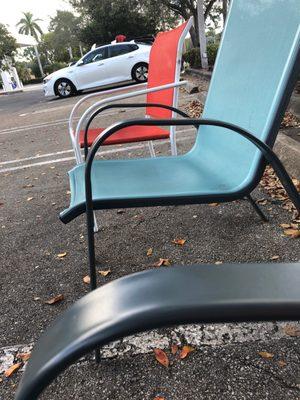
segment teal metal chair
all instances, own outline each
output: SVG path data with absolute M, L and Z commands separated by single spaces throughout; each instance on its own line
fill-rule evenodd
M 283 166 L 271 149 L 274 143 L 286 108 L 300 69 L 300 13 L 299 0 L 271 0 L 267 1 L 255 0 L 248 2 L 241 0 L 232 0 L 231 6 L 211 82 L 202 120 L 191 120 L 178 109 L 177 112 L 187 118 L 181 119 L 156 120 L 148 119 L 125 121 L 108 128 L 97 138 L 89 152 L 86 162 L 75 167 L 69 173 L 71 192 L 71 206 L 60 214 L 61 221 L 67 223 L 86 211 L 87 217 L 91 289 L 96 288 L 95 258 L 93 224 L 93 210 L 127 207 L 140 207 L 164 205 L 195 204 L 230 201 L 247 197 L 252 201 L 251 194 L 261 179 L 266 163 L 270 163 L 274 168 L 299 212 L 300 212 L 300 196 Z M 187 153 L 181 156 L 119 160 L 94 160 L 96 152 L 106 139 L 123 128 L 136 125 L 141 126 L 165 126 L 192 125 L 198 127 L 198 133 L 194 147 Z M 101 110 L 97 110 L 90 118 L 87 128 L 95 116 Z M 167 107 L 159 104 L 150 104 L 146 106 Z M 118 105 L 109 105 L 110 109 Z M 134 105 L 123 104 L 129 107 Z

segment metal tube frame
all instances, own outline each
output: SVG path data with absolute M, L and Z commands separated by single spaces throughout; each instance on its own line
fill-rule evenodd
M 296 208 L 300 212 L 300 196 L 292 180 L 288 174 L 280 160 L 270 147 L 248 131 L 236 125 L 222 121 L 207 119 L 156 119 L 135 119 L 117 123 L 108 128 L 99 135 L 91 148 L 86 161 L 85 174 L 86 213 L 87 223 L 87 230 L 90 274 L 91 278 L 91 290 L 95 289 L 97 285 L 96 279 L 95 260 L 94 234 L 93 229 L 93 203 L 92 194 L 91 171 L 93 161 L 99 148 L 107 138 L 123 128 L 137 125 L 148 126 L 182 126 L 191 125 L 196 126 L 207 125 L 225 128 L 239 134 L 254 144 L 259 149 L 266 160 L 273 168 Z M 245 193 L 245 197 L 251 193 Z M 231 199 L 224 199 L 228 201 Z
M 100 108 L 91 115 L 86 125 L 84 133 L 84 154 L 85 160 L 86 160 L 88 153 L 88 131 L 92 122 L 93 122 L 94 118 L 102 112 L 108 109 L 117 108 L 143 108 L 148 107 L 163 108 L 169 110 L 171 110 L 173 114 L 177 114 L 185 118 L 191 118 L 188 114 L 173 106 L 170 106 L 158 103 L 117 103 L 118 104 L 113 104 L 107 105 L 101 108 Z M 197 128 L 196 124 L 194 128 Z

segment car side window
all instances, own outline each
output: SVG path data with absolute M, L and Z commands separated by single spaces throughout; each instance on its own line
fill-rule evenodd
M 100 48 L 93 51 L 86 55 L 83 59 L 83 63 L 86 64 L 87 64 L 103 60 L 107 58 L 107 49 L 105 46 L 104 48 Z
M 110 57 L 114 57 L 129 53 L 138 49 L 138 46 L 134 44 L 122 44 L 118 45 L 114 45 L 109 47 L 109 55 Z

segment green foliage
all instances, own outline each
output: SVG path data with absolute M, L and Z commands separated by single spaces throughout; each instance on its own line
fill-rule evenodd
M 39 21 L 43 21 L 40 19 L 34 19 L 33 14 L 30 12 L 23 12 L 24 17 L 17 23 L 17 26 L 19 26 L 19 33 L 21 34 L 30 35 L 34 37 L 38 42 L 39 40 L 39 36 L 38 34 L 42 35 L 42 30 L 38 24 Z
M 82 42 L 90 45 L 94 43 L 104 44 L 115 39 L 116 35 L 123 34 L 129 37 L 156 33 L 162 26 L 161 22 L 164 20 L 174 24 L 174 17 L 172 18 L 166 7 L 160 5 L 157 8 L 157 3 L 149 0 L 101 0 L 70 0 L 70 2 L 83 17 L 79 35 Z M 165 15 L 161 15 L 164 11 Z
M 28 66 L 26 62 L 16 62 L 15 65 L 16 68 L 20 79 L 23 83 L 26 83 L 32 79 L 32 72 L 30 68 Z
M 67 63 L 59 62 L 55 62 L 51 64 L 49 64 L 44 66 L 44 71 L 46 74 L 50 74 L 58 70 L 68 66 L 68 64 Z
M 213 66 L 215 63 L 216 58 L 219 46 L 219 43 L 209 43 L 207 46 L 207 52 L 208 62 L 210 66 Z
M 183 55 L 183 59 L 184 61 L 189 63 L 192 68 L 201 68 L 200 50 L 198 46 L 197 48 L 193 48 L 188 51 Z M 207 53 L 209 66 L 213 67 L 217 55 L 219 44 L 217 43 L 209 43 L 207 46 Z
M 13 57 L 14 54 L 17 48 L 17 44 L 15 39 L 10 35 L 5 25 L 0 23 L 0 68 L 1 68 L 3 60 L 5 56 Z

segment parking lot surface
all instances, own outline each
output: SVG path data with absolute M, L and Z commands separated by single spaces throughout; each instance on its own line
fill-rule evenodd
M 41 91 L 34 90 L 9 96 L 0 96 L 0 144 L 1 148 L 0 171 L 0 281 L 1 304 L 0 325 L 0 400 L 12 400 L 22 373 L 21 369 L 7 379 L 2 375 L 17 359 L 17 354 L 30 351 L 34 343 L 51 322 L 68 307 L 90 290 L 82 279 L 88 274 L 85 217 L 80 217 L 68 225 L 63 225 L 58 218 L 58 213 L 68 206 L 70 194 L 67 173 L 75 164 L 67 129 L 68 116 L 78 97 L 62 100 L 44 98 Z M 257 324 L 227 324 L 195 326 L 181 326 L 149 332 L 125 339 L 103 349 L 101 364 L 97 367 L 90 356 L 73 365 L 55 382 L 50 386 L 41 398 L 50 400 L 89 399 L 155 399 L 158 395 L 168 400 L 199 399 L 282 399 L 300 400 L 299 337 L 300 325 L 285 323 L 274 322 Z M 270 198 L 261 186 L 254 194 L 255 199 L 263 199 L 261 207 L 270 219 L 264 224 L 246 201 L 238 201 L 227 204 L 202 205 L 116 210 L 97 212 L 100 230 L 96 235 L 96 251 L 98 270 L 112 270 L 106 277 L 98 276 L 98 286 L 125 275 L 150 268 L 161 258 L 169 258 L 172 265 L 179 265 L 234 262 L 294 262 L 300 259 L 299 240 L 284 236 L 280 224 L 291 222 L 292 216 L 278 201 Z M 105 147 L 98 156 L 105 158 L 145 157 L 149 155 L 147 143 Z M 96 121 L 103 126 L 109 126 L 112 122 L 143 116 L 141 109 L 121 110 L 107 112 Z M 183 127 L 178 134 L 178 152 L 186 152 L 194 143 L 195 131 Z M 171 344 L 192 345 L 196 349 L 184 361 L 170 355 Z M 156 362 L 153 352 L 153 348 L 160 348 L 169 353 L 172 365 L 167 369 Z M 185 109 L 191 101 L 199 98 L 199 94 L 190 95 L 184 91 L 180 92 L 180 106 Z M 166 140 L 155 144 L 157 156 L 170 154 L 170 146 Z M 60 294 L 64 295 L 64 300 L 50 307 L 45 301 Z M 176 246 L 173 242 L 177 237 L 187 240 L 183 246 Z M 271 353 L 273 357 L 265 358 L 258 354 L 263 351 Z M 153 250 L 151 256 L 146 255 L 149 248 Z M 208 82 L 203 82 L 204 92 Z

